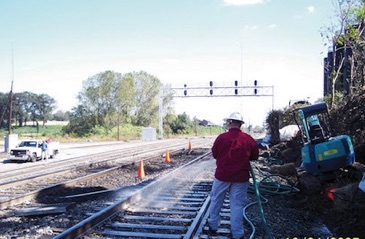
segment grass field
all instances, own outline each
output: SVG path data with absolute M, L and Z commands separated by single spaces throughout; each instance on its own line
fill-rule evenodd
M 19 139 L 30 138 L 35 138 L 39 139 L 44 138 L 46 139 L 51 138 L 56 141 L 63 142 L 97 141 L 137 140 L 142 138 L 142 127 L 129 125 L 121 125 L 119 128 L 115 126 L 112 130 L 107 130 L 101 127 L 95 127 L 90 135 L 83 137 L 79 137 L 76 135 L 72 135 L 64 134 L 63 127 L 69 122 L 55 121 L 49 121 L 44 125 L 38 125 L 38 127 L 29 121 L 26 126 L 20 127 L 13 126 L 11 134 L 17 134 Z M 191 130 L 191 133 L 181 134 L 170 134 L 164 133 L 163 138 L 171 138 L 184 136 L 200 136 L 217 135 L 223 132 L 223 128 L 218 126 L 208 127 L 201 126 L 197 126 L 195 130 Z M 5 137 L 9 133 L 7 129 L 0 129 L 0 136 Z M 156 133 L 157 137 L 159 136 L 157 128 Z

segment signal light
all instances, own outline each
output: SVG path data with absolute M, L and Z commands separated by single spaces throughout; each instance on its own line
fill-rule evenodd
M 184 90 L 184 94 L 186 97 L 187 93 L 187 90 Z
M 236 81 L 238 80 L 234 81 L 234 84 L 237 88 L 238 84 L 238 81 Z
M 258 84 L 257 80 L 254 80 L 254 86 L 257 87 L 257 82 Z M 254 89 L 254 94 L 257 95 L 257 88 Z
M 236 96 L 238 93 L 238 89 L 235 89 L 234 91 Z
M 211 81 L 209 83 L 211 88 L 213 86 L 213 82 Z
M 213 95 L 213 90 L 211 88 L 210 93 L 210 95 Z

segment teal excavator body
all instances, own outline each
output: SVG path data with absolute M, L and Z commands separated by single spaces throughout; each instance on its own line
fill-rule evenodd
M 302 149 L 301 149 L 302 163 L 306 171 L 313 174 L 334 171 L 352 164 L 355 162 L 355 155 L 353 145 L 350 136 L 346 135 L 342 135 L 334 136 L 330 127 L 329 115 L 326 103 L 319 103 L 313 105 L 305 106 L 294 110 L 294 118 L 301 132 L 303 145 Z

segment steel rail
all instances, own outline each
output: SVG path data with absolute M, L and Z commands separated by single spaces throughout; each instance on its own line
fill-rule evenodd
M 77 238 L 86 234 L 98 226 L 114 217 L 122 211 L 126 210 L 127 207 L 133 203 L 141 202 L 145 199 L 147 199 L 143 197 L 144 194 L 153 192 L 160 188 L 161 188 L 160 183 L 165 183 L 166 180 L 174 174 L 178 173 L 203 159 L 212 153 L 208 152 L 200 156 L 188 163 L 160 177 L 141 189 L 140 189 L 133 195 L 123 199 L 108 207 L 96 213 L 84 220 L 54 237 L 54 239 L 61 239 Z M 202 205 L 198 212 L 199 213 L 186 211 L 184 214 L 196 214 L 195 218 L 191 221 L 191 225 L 185 233 L 187 238 L 192 238 L 188 236 L 196 233 L 202 222 L 206 212 L 209 205 L 209 198 L 208 196 L 209 192 L 206 192 L 208 200 L 204 199 L 203 207 Z M 163 238 L 162 235 L 157 234 L 157 238 Z
M 21 171 L 16 173 L 23 176 L 19 179 L 9 179 L 14 176 L 6 177 L 0 177 L 0 180 L 10 180 L 0 183 L 0 189 L 8 188 L 12 186 L 23 185 L 28 181 L 34 179 L 62 173 L 62 171 L 67 172 L 80 169 L 87 168 L 94 165 L 98 166 L 101 165 L 107 165 L 111 163 L 118 165 L 119 161 L 123 165 L 127 160 L 131 160 L 136 157 L 139 157 L 139 159 L 144 159 L 141 157 L 154 156 L 160 155 L 170 148 L 172 153 L 179 150 L 183 146 L 182 142 L 177 144 L 169 145 L 163 145 L 165 146 L 152 149 L 146 148 L 143 146 L 140 147 L 137 154 L 135 148 L 131 151 L 112 150 L 107 153 L 101 153 L 78 157 L 62 161 L 63 162 L 58 162 L 56 166 L 55 163 L 46 164 L 47 168 L 44 166 L 38 170 L 33 168 L 31 171 L 30 176 L 24 175 Z M 35 172 L 41 172 L 37 175 L 34 175 Z M 96 161 L 89 158 L 96 158 Z M 60 169 L 56 167 L 60 164 Z M 78 164 L 74 164 L 76 161 Z M 142 152 L 139 150 L 142 149 Z
M 81 182 L 89 180 L 93 178 L 100 177 L 113 171 L 117 171 L 122 167 L 131 164 L 135 163 L 141 159 L 135 160 L 127 161 L 128 157 L 126 157 L 124 162 L 113 167 L 107 169 L 101 168 L 99 172 L 95 172 L 95 169 L 91 169 L 91 173 L 89 168 L 85 167 L 85 175 L 80 178 L 80 175 L 76 175 L 77 178 L 72 179 L 62 183 L 53 182 L 52 184 L 53 180 L 60 181 L 55 179 L 55 175 L 66 175 L 67 172 L 76 170 L 74 168 L 72 169 L 61 170 L 36 176 L 31 177 L 26 179 L 18 180 L 14 182 L 8 184 L 14 186 L 21 185 L 26 186 L 30 184 L 32 180 L 39 180 L 34 183 L 40 189 L 34 189 L 29 192 L 24 193 L 22 186 L 16 189 L 23 191 L 19 194 L 12 191 L 9 197 L 4 197 L 4 195 L 9 195 L 4 192 L 0 192 L 0 198 L 3 197 L 0 202 L 0 209 L 15 205 L 26 201 L 34 199 L 40 195 L 40 194 L 44 195 L 51 191 L 57 190 L 58 188 L 62 188 L 76 185 Z M 52 176 L 52 180 L 42 180 L 39 182 L 40 179 L 48 178 Z M 107 190 L 103 193 L 107 193 L 114 190 Z M 0 188 L 5 186 L 4 185 L 0 185 Z M 102 192 L 94 192 L 99 194 Z M 153 157 L 159 157 L 158 155 Z M 81 167 L 78 168 L 80 171 Z
M 58 160 L 48 160 L 42 162 L 47 162 L 47 168 L 45 169 L 44 165 L 39 162 L 35 163 L 36 164 L 27 163 L 26 166 L 20 169 L 20 168 L 2 171 L 1 170 L 0 181 L 4 182 L 7 178 L 18 177 L 22 177 L 23 173 L 27 173 L 30 171 L 34 172 L 48 170 L 61 166 L 64 167 L 66 163 L 67 165 L 77 163 L 82 166 L 87 159 L 86 163 L 90 163 L 90 160 L 94 160 L 101 157 L 106 157 L 110 155 L 114 156 L 119 154 L 125 156 L 133 157 L 134 156 L 139 156 L 151 153 L 151 148 L 156 151 L 169 149 L 170 150 L 176 150 L 187 145 L 186 139 L 182 140 L 179 139 L 177 142 L 175 140 L 171 141 L 166 141 L 162 142 L 158 141 L 156 143 L 152 143 L 148 142 L 141 145 L 135 145 L 131 146 L 127 145 L 120 145 L 124 147 L 121 149 L 113 149 L 106 152 L 102 152 L 75 157 Z M 200 145 L 205 142 L 206 144 L 206 140 L 197 138 L 196 143 Z M 147 146 L 156 146 L 154 147 L 145 147 Z M 103 145 L 103 147 L 107 147 L 107 145 Z M 116 159 L 112 157 L 111 160 Z

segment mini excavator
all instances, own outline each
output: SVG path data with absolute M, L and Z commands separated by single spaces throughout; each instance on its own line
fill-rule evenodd
M 346 135 L 334 135 L 330 125 L 328 108 L 326 103 L 317 103 L 319 104 L 310 105 L 295 109 L 294 112 L 294 119 L 300 130 L 302 137 L 302 141 L 303 145 L 301 149 L 302 164 L 308 174 L 320 174 L 338 170 L 338 169 L 347 167 L 355 162 L 355 155 L 353 145 L 350 136 Z

